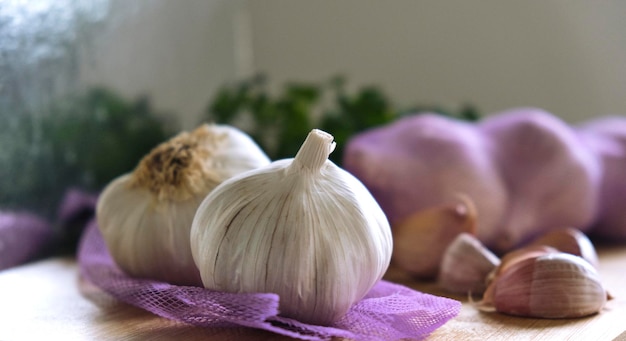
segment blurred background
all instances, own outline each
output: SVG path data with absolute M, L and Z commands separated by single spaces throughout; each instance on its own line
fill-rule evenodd
M 113 177 L 130 170 L 149 148 L 181 129 L 189 129 L 206 120 L 220 118 L 225 122 L 236 118 L 235 112 L 277 108 L 291 117 L 332 112 L 337 135 L 347 135 L 367 126 L 356 124 L 340 132 L 343 115 L 370 110 L 384 122 L 390 113 L 426 108 L 456 113 L 462 116 L 487 115 L 516 106 L 541 107 L 573 124 L 599 115 L 626 113 L 626 34 L 626 2 L 615 1 L 595 2 L 573 1 L 425 1 L 397 0 L 390 3 L 370 0 L 319 1 L 169 0 L 2 0 L 0 10 L 0 209 L 34 208 L 53 216 L 57 201 L 67 187 L 76 186 L 96 191 Z M 317 122 L 286 119 L 281 129 L 304 129 Z
M 503 2 L 499 1 L 401 1 L 387 2 L 354 0 L 340 1 L 291 1 L 287 0 L 251 1 L 101 1 L 108 4 L 107 27 L 99 33 L 93 47 L 91 59 L 83 59 L 80 68 L 80 80 L 86 84 L 105 84 L 130 97 L 149 93 L 157 107 L 178 112 L 185 127 L 194 124 L 214 92 L 222 84 L 262 71 L 278 84 L 290 80 L 320 81 L 338 73 L 345 75 L 352 84 L 378 84 L 395 100 L 404 104 L 419 103 L 456 107 L 470 102 L 486 113 L 517 106 L 539 106 L 569 121 L 578 121 L 594 115 L 623 112 L 626 107 L 626 61 L 626 4 L 622 2 L 546 1 Z

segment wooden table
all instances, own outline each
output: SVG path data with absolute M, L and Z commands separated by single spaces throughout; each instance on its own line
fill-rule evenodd
M 128 305 L 117 302 L 95 288 L 79 280 L 75 261 L 70 258 L 55 258 L 0 272 L 0 340 L 138 340 L 291 340 L 284 337 L 261 331 L 249 329 L 203 329 L 164 319 Z M 512 317 L 494 313 L 480 313 L 468 303 L 466 298 L 458 296 L 448 296 L 464 302 L 460 315 L 434 332 L 427 340 L 576 340 L 626 340 L 626 246 L 600 248 L 600 272 L 607 287 L 614 297 L 601 313 L 587 318 L 567 320 L 553 320 Z M 416 282 L 397 269 L 391 268 L 385 278 L 406 285 L 421 291 L 441 295 L 448 295 L 432 283 Z
M 555 340 L 613 340 L 626 341 L 626 246 L 619 247 L 606 247 L 598 250 L 600 260 L 599 271 L 606 288 L 614 298 L 608 302 L 603 311 L 599 314 L 584 318 L 555 320 L 514 317 L 496 313 L 480 313 L 463 297 L 446 294 L 433 283 L 417 283 L 396 269 L 390 269 L 386 277 L 390 280 L 406 285 L 421 291 L 454 298 L 462 301 L 463 305 L 459 315 L 431 335 L 428 340 L 542 340 L 550 341 Z

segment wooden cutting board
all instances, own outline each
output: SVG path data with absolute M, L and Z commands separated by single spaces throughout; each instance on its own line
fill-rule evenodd
M 128 305 L 117 302 L 94 287 L 78 280 L 76 261 L 70 258 L 55 258 L 0 272 L 0 340 L 136 340 L 290 340 L 289 338 L 251 329 L 203 329 L 164 319 Z M 614 297 L 600 314 L 581 319 L 559 320 L 533 319 L 507 316 L 496 313 L 479 313 L 464 297 L 447 295 L 434 284 L 414 281 L 399 270 L 392 267 L 387 274 L 386 278 L 424 292 L 451 297 L 463 301 L 461 313 L 431 335 L 428 340 L 574 340 L 626 340 L 626 246 L 599 249 L 600 261 L 599 271 L 608 289 Z

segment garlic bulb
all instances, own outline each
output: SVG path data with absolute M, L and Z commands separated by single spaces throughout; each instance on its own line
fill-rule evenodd
M 310 132 L 295 158 L 276 161 L 269 165 L 227 180 L 209 194 L 198 209 L 191 230 L 191 243 L 192 253 L 206 288 L 230 292 L 271 292 L 279 295 L 281 315 L 312 324 L 327 325 L 344 315 L 352 305 L 363 297 L 383 275 L 389 265 L 392 249 L 392 239 L 389 224 L 380 207 L 360 181 L 327 159 L 335 145 L 330 134 L 316 129 Z
M 565 226 L 589 227 L 596 213 L 601 175 L 601 168 L 595 156 L 582 142 L 565 122 L 548 112 L 534 108 L 516 108 L 492 115 L 481 121 L 477 127 L 486 140 L 487 150 L 491 154 L 509 194 L 506 213 L 498 223 L 499 229 L 492 243 L 484 243 L 497 253 L 507 252 L 518 247 L 526 241 L 546 232 Z
M 601 182 L 598 187 L 599 194 L 598 201 L 598 211 L 591 227 L 588 231 L 595 237 L 616 242 L 626 242 L 626 216 L 623 204 L 626 200 L 626 179 L 624 175 L 626 171 L 626 118 L 622 115 L 613 115 L 609 116 L 596 117 L 582 123 L 575 130 L 584 143 L 598 159 L 602 167 Z
M 403 117 L 390 124 L 362 132 L 350 138 L 345 149 L 342 165 L 364 183 L 378 201 L 389 219 L 394 231 L 397 224 L 418 212 L 456 200 L 458 193 L 463 193 L 474 202 L 480 223 L 476 231 L 477 237 L 487 246 L 498 240 L 502 229 L 501 222 L 507 212 L 509 199 L 506 187 L 493 159 L 487 151 L 489 141 L 479 132 L 474 124 L 432 113 L 422 113 Z
M 191 256 L 189 240 L 189 231 L 197 208 L 206 195 L 221 182 L 241 172 L 269 164 L 269 159 L 248 136 L 233 127 L 216 125 L 203 125 L 190 133 L 183 132 L 158 146 L 144 157 L 133 172 L 119 177 L 106 186 L 99 199 L 96 210 L 97 221 L 108 249 L 118 266 L 131 276 L 161 280 L 176 284 L 201 286 L 199 274 Z

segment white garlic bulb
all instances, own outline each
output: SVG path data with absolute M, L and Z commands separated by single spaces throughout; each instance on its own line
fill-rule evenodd
M 280 314 L 303 322 L 321 325 L 328 325 L 346 313 L 352 305 L 364 296 L 384 274 L 389 265 L 392 251 L 392 239 L 389 224 L 380 207 L 362 183 L 353 176 L 330 161 L 328 157 L 335 145 L 330 134 L 314 129 L 307 137 L 295 158 L 276 161 L 266 166 L 227 180 L 210 193 L 198 209 L 192 225 L 191 236 L 192 253 L 206 288 L 231 292 L 271 292 L 280 295 Z
M 205 124 L 190 133 L 183 132 L 158 146 L 144 157 L 133 172 L 119 177 L 106 186 L 99 199 L 96 210 L 97 222 L 106 244 L 113 258 L 119 267 L 133 277 L 157 279 L 175 284 L 202 286 L 200 276 L 191 256 L 189 233 L 196 210 L 207 194 L 223 181 L 242 172 L 269 164 L 270 160 L 246 134 L 230 126 Z

